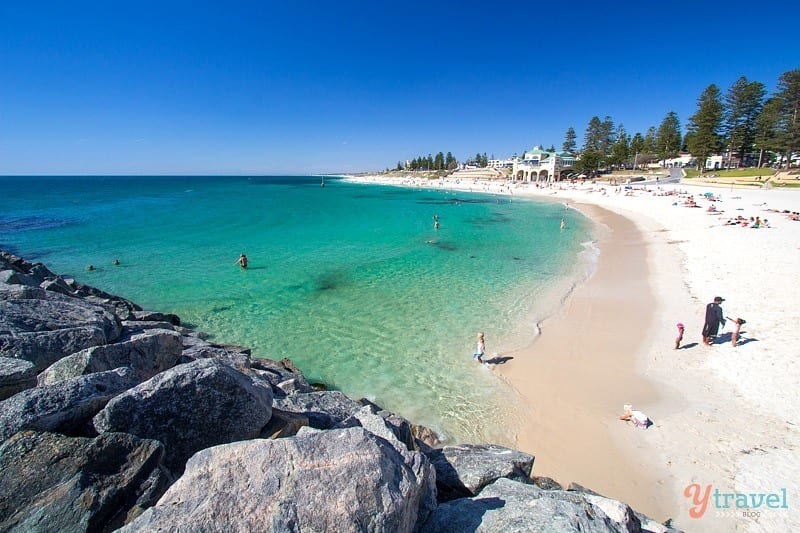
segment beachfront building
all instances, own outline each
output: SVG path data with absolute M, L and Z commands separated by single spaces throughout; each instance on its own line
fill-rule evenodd
M 509 168 L 513 168 L 514 160 L 512 159 L 490 159 L 487 163 L 487 167 L 497 169 Z
M 512 167 L 512 179 L 516 181 L 533 182 L 553 182 L 562 180 L 575 165 L 575 156 L 567 152 L 552 152 L 543 150 L 541 146 L 536 146 L 531 150 L 525 153 L 522 159 L 514 159 Z
M 694 165 L 695 159 L 691 154 L 685 153 L 687 154 L 680 154 L 676 157 L 663 160 L 659 162 L 659 166 L 663 168 L 683 168 Z
M 739 168 L 740 160 L 736 157 L 730 157 L 726 155 L 714 155 L 707 158 L 705 164 L 705 168 L 708 170 L 733 169 Z

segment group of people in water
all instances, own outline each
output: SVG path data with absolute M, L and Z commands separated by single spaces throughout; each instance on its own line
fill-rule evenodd
M 91 264 L 87 266 L 87 270 L 89 271 L 93 271 L 97 269 L 96 268 L 93 264 Z M 115 258 L 112 263 L 112 264 L 116 266 L 121 264 L 119 260 Z

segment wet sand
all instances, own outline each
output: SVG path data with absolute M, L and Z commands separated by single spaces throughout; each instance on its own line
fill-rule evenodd
M 530 411 L 528 420 L 520 421 L 517 447 L 536 456 L 534 475 L 551 477 L 564 484 L 576 482 L 604 495 L 620 500 L 660 521 L 664 521 L 675 506 L 671 487 L 662 485 L 663 473 L 641 468 L 628 449 L 616 442 L 615 433 L 643 431 L 619 419 L 623 404 L 650 404 L 658 400 L 657 386 L 644 379 L 637 371 L 636 353 L 640 350 L 650 326 L 655 299 L 648 283 L 648 267 L 644 239 L 631 220 L 591 204 L 574 205 L 597 224 L 597 243 L 600 253 L 596 271 L 588 281 L 575 289 L 558 314 L 541 323 L 541 335 L 526 348 L 502 354 L 514 358 L 495 370 L 525 398 Z

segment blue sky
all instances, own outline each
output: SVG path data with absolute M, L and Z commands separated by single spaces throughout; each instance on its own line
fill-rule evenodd
M 771 91 L 782 73 L 800 67 L 800 38 L 780 20 L 788 5 L 761 1 L 755 14 L 752 2 L 575 2 L 568 4 L 528 2 L 237 1 L 219 2 L 58 2 L 0 1 L 0 174 L 290 174 L 378 170 L 416 156 L 445 150 L 462 160 L 478 152 L 504 157 L 537 144 L 561 146 L 567 127 L 574 127 L 581 140 L 590 117 L 609 115 L 631 133 L 658 125 L 669 110 L 677 112 L 683 125 L 695 109 L 697 96 L 713 82 L 725 91 L 740 75 L 765 83 Z

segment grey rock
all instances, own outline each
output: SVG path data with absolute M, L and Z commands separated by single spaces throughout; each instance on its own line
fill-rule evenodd
M 130 367 L 135 378 L 140 382 L 145 381 L 157 374 L 174 366 L 181 354 L 183 347 L 180 334 L 169 330 L 152 330 L 132 337 L 127 341 L 88 348 L 59 360 L 41 373 L 38 379 L 39 384 L 50 384 L 66 379 L 82 375 L 110 370 L 121 367 Z
M 410 424 L 411 433 L 414 439 L 415 448 L 421 451 L 426 451 L 441 447 L 442 442 L 437 433 L 432 429 L 426 426 L 415 424 Z
M 262 531 L 411 532 L 425 519 L 435 506 L 433 469 L 419 452 L 401 452 L 362 428 L 349 428 L 313 433 L 304 437 L 240 442 L 203 450 L 189 460 L 185 473 L 167 492 L 156 505 L 121 531 Z
M 181 324 L 180 318 L 176 314 L 167 313 L 140 311 L 134 311 L 133 314 L 135 320 L 142 321 L 153 321 L 166 322 L 179 327 Z
M 278 410 L 273 408 L 271 417 L 268 423 L 262 430 L 260 438 L 283 438 L 296 435 L 303 427 L 307 427 L 309 423 L 308 419 L 305 415 Z
M 74 296 L 75 294 L 72 288 L 65 282 L 63 278 L 57 276 L 55 279 L 49 279 L 41 282 L 40 287 L 47 291 L 51 291 L 60 293 L 65 295 Z
M 289 395 L 297 393 L 305 393 L 314 392 L 314 390 L 306 381 L 296 378 L 292 378 L 278 383 L 276 387 L 282 391 L 285 395 Z
M 12 285 L 24 285 L 34 287 L 38 285 L 35 279 L 27 275 L 12 269 L 0 271 L 0 282 Z
M 367 399 L 361 399 L 358 403 L 364 406 L 335 427 L 348 427 L 361 426 L 397 445 L 402 445 L 406 450 L 419 451 L 412 433 L 410 423 L 400 416 L 385 410 Z
M 500 478 L 475 497 L 457 499 L 440 505 L 423 526 L 423 530 L 430 533 L 461 531 L 519 533 L 534 531 L 559 533 L 564 532 L 640 532 L 638 520 L 629 512 L 622 522 L 613 520 L 598 506 L 582 497 L 579 493 L 563 491 L 544 491 L 533 485 L 525 484 L 505 478 Z
M 123 330 L 122 337 L 131 336 L 142 333 L 148 330 L 157 329 L 163 329 L 177 331 L 177 328 L 168 322 L 152 321 L 141 321 L 123 320 L 122 322 Z
M 281 398 L 275 396 L 274 407 L 283 410 L 303 414 L 308 417 L 310 426 L 317 429 L 329 429 L 352 415 L 362 407 L 359 403 L 349 398 L 339 391 L 321 391 L 323 392 L 300 393 Z
M 36 385 L 36 369 L 33 363 L 19 359 L 0 357 L 0 401 L 4 400 L 23 390 L 31 388 Z
M 0 282 L 0 301 L 13 300 L 38 299 L 46 299 L 46 294 L 45 290 L 39 287 L 33 287 L 25 285 L 11 284 Z
M 443 448 L 424 452 L 437 471 L 437 484 L 439 501 L 446 501 L 460 497 L 476 495 L 486 486 L 501 478 L 507 478 L 526 483 L 532 483 L 530 476 L 535 458 L 528 454 L 500 446 L 481 444 L 477 445 L 465 444 L 466 445 L 447 446 Z
M 183 350 L 181 357 L 181 364 L 204 359 L 216 359 L 233 363 L 237 367 L 250 369 L 250 362 L 249 351 L 238 347 L 211 344 L 203 342 L 197 342 Z
M 394 428 L 390 426 L 384 418 L 374 413 L 370 406 L 364 406 L 359 410 L 336 426 L 336 428 L 361 427 L 373 434 L 384 439 L 400 451 L 408 451 L 409 449 L 404 443 L 399 440 L 394 432 Z
M 0 441 L 7 439 L 15 433 L 24 430 L 50 431 L 64 433 L 75 433 L 107 404 L 111 398 L 135 385 L 136 381 L 129 369 L 122 368 L 65 380 L 54 384 L 27 389 L 5 400 L 0 403 Z
M 124 431 L 143 438 L 157 439 L 166 445 L 165 465 L 176 474 L 181 472 L 186 461 L 192 454 L 206 447 L 257 437 L 271 417 L 272 392 L 268 386 L 217 360 L 205 359 L 168 370 L 116 397 L 94 419 L 94 425 L 98 432 Z
M 48 293 L 46 299 L 13 299 L 0 301 L 0 356 L 19 358 L 33 362 L 39 371 L 61 358 L 86 348 L 115 341 L 122 331 L 121 325 L 115 316 L 104 308 L 81 300 L 54 293 Z
M 0 445 L 0 495 L 0 531 L 104 531 L 123 524 L 128 514 L 137 509 L 154 505 L 167 486 L 159 469 L 164 447 L 157 441 L 140 439 L 123 433 L 110 433 L 94 438 L 73 438 L 50 433 L 26 432 L 19 433 Z
M 563 486 L 559 483 L 551 478 L 542 476 L 533 476 L 532 481 L 535 485 L 543 490 L 564 490 Z

